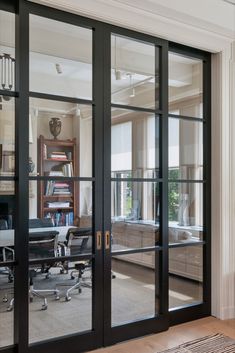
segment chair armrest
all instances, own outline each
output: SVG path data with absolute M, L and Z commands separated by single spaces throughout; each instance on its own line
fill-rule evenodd
M 14 249 L 13 249 L 9 247 L 5 246 L 2 251 L 3 257 L 3 261 L 7 261 L 6 252 L 6 250 L 12 253 L 13 260 L 14 258 Z
M 64 244 L 66 243 L 60 242 L 58 242 L 58 256 L 67 256 L 68 254 L 68 247 Z

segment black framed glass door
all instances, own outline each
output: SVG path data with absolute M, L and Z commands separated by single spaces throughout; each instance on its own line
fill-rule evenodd
M 101 172 L 98 168 L 100 161 L 99 151 L 102 147 L 99 132 L 101 122 L 101 105 L 97 88 L 99 53 L 95 44 L 99 35 L 99 29 L 95 29 L 92 23 L 81 21 L 76 17 L 62 20 L 61 13 L 49 13 L 42 8 L 31 7 L 29 17 L 29 131 L 32 127 L 32 141 L 37 142 L 37 150 L 35 154 L 34 143 L 29 142 L 30 157 L 35 165 L 34 170 L 29 171 L 29 257 L 30 297 L 33 302 L 29 304 L 29 340 L 30 350 L 34 351 L 34 346 L 40 343 L 43 351 L 56 344 L 46 344 L 45 340 L 57 340 L 56 345 L 74 351 L 94 348 L 102 345 L 102 327 L 99 322 L 102 317 L 102 289 L 100 285 L 102 278 L 102 214 L 99 210 Z M 59 232 L 55 235 L 56 255 L 45 261 L 44 255 L 34 251 L 34 245 L 38 250 L 38 243 L 43 242 L 43 248 L 48 250 L 51 243 L 41 238 L 42 224 L 36 225 L 38 219 L 52 223 L 53 228 L 46 227 L 46 232 Z M 35 309 L 35 296 L 42 300 L 44 310 L 46 297 L 48 308 L 43 312 L 45 323 L 38 333 L 37 329 L 39 316 Z M 37 194 L 37 204 L 35 210 L 31 193 Z M 41 275 L 38 275 L 38 268 L 42 268 Z M 43 42 L 38 38 L 44 38 Z
M 166 127 L 167 95 L 162 95 L 163 82 L 167 82 L 167 44 L 154 38 L 111 27 L 109 35 L 106 35 L 106 51 L 105 74 L 106 79 L 105 94 L 105 150 L 104 219 L 105 241 L 105 308 L 105 345 L 125 339 L 138 336 L 147 332 L 158 332 L 168 328 L 168 305 L 165 299 L 168 292 L 167 280 L 168 274 L 163 270 L 167 265 L 167 254 L 163 235 L 165 219 L 164 209 L 167 196 L 164 192 L 163 175 L 164 171 L 163 165 L 165 149 L 162 144 L 162 138 L 166 133 Z
M 0 348 L 3 352 L 36 353 L 45 352 L 75 352 L 88 350 L 146 334 L 166 330 L 172 324 L 207 315 L 210 309 L 210 54 L 146 35 L 22 0 L 15 2 L 0 0 L 0 30 L 3 23 L 7 31 L 0 31 L 0 127 L 0 289 L 5 300 L 0 306 Z

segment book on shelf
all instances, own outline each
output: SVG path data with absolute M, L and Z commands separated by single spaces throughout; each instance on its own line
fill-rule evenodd
M 74 213 L 72 212 L 57 212 L 53 213 L 49 212 L 46 215 L 46 217 L 51 219 L 53 224 L 53 226 L 72 226 L 74 223 Z
M 65 164 L 63 165 L 62 170 L 64 176 L 72 177 L 73 175 L 73 168 L 72 161 L 71 163 Z
M 70 186 L 68 183 L 51 181 L 47 181 L 46 187 L 45 190 L 45 196 L 49 196 L 58 195 L 56 196 L 62 195 L 66 195 L 71 196 Z
M 63 171 L 50 171 L 49 174 L 49 176 L 54 176 L 61 177 L 62 176 L 63 177 L 64 176 Z M 47 174 L 46 171 L 45 174 Z
M 43 158 L 46 159 L 47 159 L 47 145 L 45 144 L 43 144 Z
M 50 159 L 55 159 L 68 160 L 67 156 L 65 152 L 57 151 L 53 151 L 55 152 L 51 152 L 49 156 Z

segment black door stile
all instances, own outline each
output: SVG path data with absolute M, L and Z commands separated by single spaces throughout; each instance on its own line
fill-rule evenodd
M 28 167 L 28 143 L 29 139 L 28 130 L 29 104 L 29 15 L 26 0 L 19 0 L 17 5 L 16 20 L 16 89 L 20 96 L 16 99 L 16 127 L 15 131 L 16 137 L 16 216 L 15 243 L 15 260 L 17 264 L 15 271 L 14 294 L 15 299 L 14 308 L 14 339 L 18 353 L 27 353 L 28 349 L 28 258 Z

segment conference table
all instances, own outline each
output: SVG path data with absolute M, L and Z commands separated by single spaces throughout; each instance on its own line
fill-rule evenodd
M 33 228 L 29 228 L 29 233 L 31 234 L 37 232 L 37 233 L 40 232 L 57 231 L 59 232 L 58 236 L 58 240 L 61 242 L 65 241 L 66 239 L 66 235 L 69 228 L 76 228 L 73 226 L 62 226 L 58 227 L 53 227 Z M 0 248 L 9 247 L 15 246 L 14 245 L 14 240 L 15 232 L 13 229 L 9 229 L 7 230 L 0 230 Z

